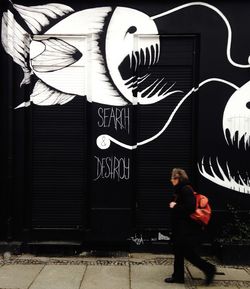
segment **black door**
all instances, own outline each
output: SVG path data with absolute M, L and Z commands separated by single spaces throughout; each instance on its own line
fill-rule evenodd
M 32 106 L 32 132 L 31 177 L 32 183 L 31 187 L 32 193 L 32 230 L 42 230 L 47 229 L 51 231 L 54 229 L 65 231 L 79 230 L 85 228 L 87 222 L 86 213 L 87 209 L 86 202 L 86 175 L 87 169 L 86 165 L 87 161 L 86 152 L 86 105 L 84 101 L 77 99 L 63 106 L 52 106 L 48 107 L 38 106 Z M 44 238 L 52 238 L 51 234 L 45 235 Z M 59 238 L 66 238 L 65 234 Z
M 137 202 L 136 225 L 139 230 L 146 230 L 161 231 L 169 228 L 170 222 L 168 204 L 172 194 L 172 187 L 169 180 L 172 168 L 177 167 L 184 168 L 193 178 L 192 169 L 195 164 L 195 133 L 194 129 L 195 103 L 192 93 L 183 103 L 181 103 L 185 96 L 195 85 L 197 46 L 197 36 L 190 36 L 174 35 L 172 36 L 160 36 L 160 42 L 161 46 L 160 59 L 158 63 L 153 69 L 152 74 L 156 80 L 163 79 L 162 83 L 166 84 L 165 89 L 171 87 L 176 93 L 171 94 L 161 101 L 149 106 L 138 106 L 137 113 L 137 137 L 138 141 L 146 140 L 156 136 L 153 141 L 139 147 L 136 152 L 136 182 Z M 139 73 L 144 75 L 148 67 L 140 65 L 139 69 Z M 145 81 L 140 85 L 143 85 L 142 89 L 149 84 Z
M 159 102 L 147 105 L 139 105 L 115 106 L 88 102 L 82 98 L 76 98 L 64 105 L 50 106 L 32 106 L 32 133 L 31 137 L 32 151 L 31 157 L 32 201 L 31 228 L 35 230 L 79 231 L 82 241 L 115 242 L 113 241 L 126 242 L 136 230 L 161 230 L 169 228 L 169 219 L 167 204 L 172 192 L 169 181 L 171 169 L 175 167 L 182 167 L 192 174 L 192 167 L 194 163 L 194 102 L 191 95 L 180 105 L 183 98 L 195 85 L 196 48 L 197 40 L 195 36 L 160 36 L 161 51 L 158 64 L 150 67 L 150 77 L 138 83 L 135 89 L 135 94 L 143 91 L 153 83 L 159 83 L 159 87 L 168 92 L 175 91 Z M 101 149 L 97 144 L 97 138 L 103 135 L 108 135 L 129 146 L 128 147 L 113 142 L 108 149 Z M 135 72 L 139 79 L 148 73 L 148 66 L 142 62 Z M 63 234 L 59 236 L 62 240 L 67 235 Z M 48 234 L 45 238 L 51 238 Z

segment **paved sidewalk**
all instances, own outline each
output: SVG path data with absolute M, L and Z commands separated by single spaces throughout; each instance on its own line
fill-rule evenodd
M 173 266 L 173 256 L 169 255 L 137 254 L 131 254 L 127 257 L 106 258 L 80 257 L 64 258 L 39 257 L 28 255 L 14 256 L 0 259 L 0 289 L 103 289 L 164 289 L 169 288 L 173 289 L 184 288 L 207 288 L 203 284 L 204 277 L 202 273 L 186 262 L 185 275 L 185 285 L 179 284 L 167 284 L 163 281 L 165 277 L 171 275 Z M 213 283 L 209 288 L 250 288 L 250 267 L 230 266 L 217 265 L 218 272 Z M 211 260 L 215 265 L 217 260 Z

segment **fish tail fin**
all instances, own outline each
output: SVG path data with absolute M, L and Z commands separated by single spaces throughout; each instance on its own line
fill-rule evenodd
M 17 109 L 30 106 L 31 102 L 32 101 L 26 101 L 28 102 L 23 102 L 19 105 L 16 107 L 14 108 Z
M 24 77 L 21 83 L 21 85 L 30 83 L 30 79 L 32 72 L 29 64 L 30 46 L 32 39 L 32 34 L 37 34 L 41 33 L 51 25 L 51 23 L 60 19 L 74 12 L 72 8 L 63 4 L 51 3 L 43 5 L 33 6 L 26 6 L 15 4 L 11 1 L 10 2 L 12 7 L 3 13 L 2 19 L 1 40 L 3 46 L 7 54 L 9 54 L 12 58 L 22 69 L 24 73 Z M 19 23 L 15 20 L 18 19 Z
M 35 84 L 29 101 L 23 102 L 16 107 L 14 108 L 17 109 L 30 106 L 32 102 L 34 105 L 44 106 L 59 105 L 63 105 L 69 102 L 74 99 L 77 95 L 65 93 L 54 89 L 54 88 L 49 87 L 47 84 L 40 80 L 38 80 Z
M 50 87 L 47 84 L 40 80 L 38 80 L 35 85 L 32 93 L 30 97 L 30 101 L 37 105 L 46 106 L 55 105 L 57 104 L 62 105 L 68 102 L 69 102 L 77 96 L 75 94 L 71 94 L 65 93 Z
M 11 56 L 14 62 L 18 64 L 22 69 L 24 73 L 24 78 L 20 85 L 30 83 L 30 79 L 31 71 L 29 65 L 28 59 L 29 55 L 29 47 L 31 40 L 30 36 L 17 22 L 14 17 L 13 13 L 9 10 L 3 13 L 2 20 L 1 40 L 3 47 L 7 54 Z
M 13 8 L 17 11 L 33 34 L 38 34 L 42 32 L 53 22 L 59 20 L 64 17 L 74 12 L 74 10 L 70 7 L 66 5 L 62 4 L 54 3 L 49 3 L 49 4 L 33 6 L 26 6 L 15 4 L 13 4 Z

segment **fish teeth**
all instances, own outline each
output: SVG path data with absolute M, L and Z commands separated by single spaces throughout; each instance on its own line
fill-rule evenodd
M 223 169 L 221 165 L 218 160 L 218 156 L 216 159 L 216 164 L 212 163 L 212 161 L 210 157 L 208 163 L 207 167 L 203 156 L 201 163 L 198 163 L 198 169 L 201 175 L 206 178 L 212 182 L 229 189 L 237 191 L 241 193 L 250 194 L 250 179 L 247 173 L 245 178 L 242 177 L 238 171 L 237 177 L 232 175 L 227 161 L 225 165 L 226 169 Z M 216 172 L 219 171 L 219 174 Z M 209 169 L 205 168 L 209 167 Z
M 159 61 L 160 53 L 159 49 L 159 45 L 156 43 L 157 44 L 150 45 L 150 47 L 141 48 L 138 50 L 132 51 L 129 55 L 130 65 L 130 69 L 134 69 L 136 71 L 140 65 L 149 66 L 149 67 L 154 65 Z
M 139 67 L 139 53 L 140 52 L 137 51 L 133 52 L 133 54 L 134 58 L 133 58 L 135 62 L 134 69 L 136 72 L 138 65 Z
M 150 94 L 151 94 L 150 98 L 151 96 L 152 98 L 152 94 L 155 90 L 155 95 L 154 96 L 158 95 L 162 89 L 163 88 L 158 86 L 162 83 L 162 82 L 164 79 L 163 77 L 162 79 L 158 79 L 155 85 L 152 89 Z
M 148 49 L 150 57 L 150 63 L 149 64 L 150 66 L 155 64 L 156 63 L 155 60 L 155 53 L 156 55 L 155 50 L 155 46 L 151 45 L 150 48 L 151 49 Z
M 171 88 L 176 84 L 174 83 L 166 89 L 163 89 L 166 87 L 167 83 L 166 81 L 162 86 L 162 83 L 165 78 L 160 78 L 162 79 L 157 79 L 149 86 L 139 93 L 141 94 L 141 97 L 145 98 L 149 98 L 153 97 L 155 98 L 159 97 L 166 96 Z M 142 95 L 145 94 L 144 96 Z
M 138 77 L 138 79 L 137 83 L 140 84 L 144 82 L 151 74 L 149 73 L 145 74 L 144 76 L 140 77 Z
M 228 144 L 235 145 L 236 145 L 238 149 L 239 149 L 242 143 L 244 144 L 244 148 L 245 150 L 250 147 L 250 136 L 249 129 L 247 132 L 243 130 L 234 130 L 227 128 L 224 131 L 225 138 Z
M 153 63 L 158 63 L 160 58 L 160 48 L 159 44 L 155 44 L 154 48 L 155 54 L 155 62 Z

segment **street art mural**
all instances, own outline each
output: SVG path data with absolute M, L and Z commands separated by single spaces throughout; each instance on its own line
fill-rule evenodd
M 141 11 L 126 7 L 105 7 L 91 8 L 75 12 L 71 7 L 57 3 L 34 6 L 25 6 L 11 3 L 9 11 L 3 13 L 1 40 L 5 50 L 22 69 L 24 76 L 20 86 L 30 84 L 32 76 L 36 80 L 29 100 L 19 104 L 15 109 L 22 109 L 32 104 L 42 106 L 63 105 L 78 97 L 85 97 L 89 103 L 95 103 L 112 106 L 109 108 L 99 108 L 98 112 L 99 118 L 98 124 L 99 128 L 112 126 L 130 133 L 129 116 L 126 106 L 143 105 L 152 105 L 160 102 L 169 97 L 177 94 L 181 96 L 170 114 L 165 121 L 165 125 L 159 128 L 157 133 L 150 137 L 131 144 L 120 140 L 115 135 L 101 134 L 96 138 L 96 145 L 101 150 L 106 150 L 113 146 L 119 146 L 126 150 L 134 150 L 156 140 L 166 133 L 169 126 L 184 102 L 192 95 L 208 85 L 218 83 L 231 88 L 232 92 L 224 109 L 223 122 L 217 124 L 223 130 L 225 145 L 230 146 L 236 146 L 240 150 L 248 151 L 250 143 L 250 81 L 242 85 L 236 84 L 215 74 L 209 78 L 201 80 L 197 87 L 193 87 L 188 91 L 179 90 L 176 83 L 168 82 L 167 77 L 160 77 L 151 79 L 151 68 L 158 63 L 161 57 L 161 44 L 156 20 L 189 9 L 194 9 L 202 7 L 209 10 L 222 20 L 226 29 L 227 39 L 224 52 L 228 62 L 232 66 L 240 70 L 250 68 L 250 58 L 244 63 L 239 63 L 231 56 L 231 48 L 233 40 L 232 27 L 225 14 L 216 7 L 204 2 L 191 2 L 155 15 L 148 15 Z M 205 178 L 218 185 L 241 193 L 250 194 L 250 179 L 247 171 L 235 178 L 228 163 L 221 165 L 218 155 L 214 163 L 204 151 L 204 158 L 198 161 L 198 171 Z M 104 157 L 95 156 L 97 169 L 95 179 L 104 178 L 123 180 L 129 179 L 130 158 Z M 138 66 L 143 63 L 147 70 L 143 75 L 138 76 L 137 71 Z M 140 89 L 144 83 L 148 83 L 146 88 Z

